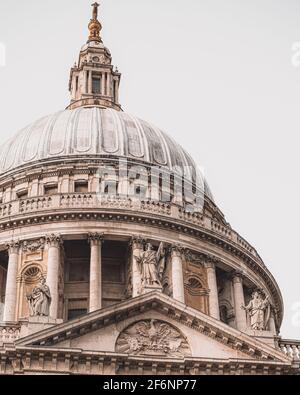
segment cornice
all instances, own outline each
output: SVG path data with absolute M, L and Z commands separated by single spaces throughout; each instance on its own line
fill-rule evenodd
M 232 328 L 198 311 L 184 305 L 161 293 L 153 292 L 121 303 L 117 306 L 109 307 L 97 312 L 89 314 L 80 319 L 65 323 L 59 325 L 16 341 L 16 345 L 21 346 L 31 346 L 54 347 L 59 343 L 68 339 L 81 336 L 85 334 L 124 320 L 128 318 L 152 310 L 157 311 L 172 320 L 176 321 L 197 331 L 234 350 L 238 350 L 249 356 L 254 360 L 281 362 L 285 364 L 291 363 L 291 359 L 286 356 L 280 351 Z

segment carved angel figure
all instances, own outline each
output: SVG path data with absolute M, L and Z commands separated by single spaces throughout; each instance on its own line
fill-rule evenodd
M 162 280 L 163 274 L 165 270 L 165 257 L 166 255 L 164 245 L 165 244 L 161 243 L 157 253 L 153 248 L 152 244 L 148 243 L 146 247 L 146 251 L 143 252 L 140 257 L 135 257 L 135 258 L 139 265 L 142 281 L 143 286 L 151 285 L 157 285 L 162 286 Z
M 252 299 L 247 306 L 242 306 L 242 308 L 246 310 L 250 317 L 250 321 L 251 329 L 261 331 L 266 330 L 269 321 L 270 315 L 270 304 L 268 296 L 264 300 L 261 294 L 257 291 L 252 294 Z
M 33 289 L 32 293 L 27 295 L 27 300 L 29 305 L 30 311 L 30 315 L 33 316 L 44 316 L 48 317 L 49 315 L 49 310 L 51 302 L 51 296 L 49 287 L 46 285 L 46 281 L 45 278 L 42 278 L 39 284 Z

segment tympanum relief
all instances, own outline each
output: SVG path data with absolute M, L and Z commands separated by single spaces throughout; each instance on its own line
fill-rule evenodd
M 145 320 L 133 324 L 123 331 L 118 338 L 116 345 L 116 352 L 125 353 L 136 355 L 162 356 L 169 357 L 175 357 L 180 358 L 191 355 L 191 351 L 186 339 L 179 331 L 179 330 L 167 323 L 159 320 Z

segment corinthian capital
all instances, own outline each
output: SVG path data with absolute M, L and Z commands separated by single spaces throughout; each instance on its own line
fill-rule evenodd
M 51 247 L 56 247 L 58 248 L 62 243 L 63 242 L 61 236 L 56 234 L 52 234 L 47 236 L 46 235 L 46 240 L 47 244 Z
M 99 244 L 99 245 L 103 243 L 104 239 L 104 234 L 100 233 L 89 233 L 88 236 L 88 240 L 91 245 Z
M 19 241 L 12 240 L 12 241 L 7 244 L 7 247 L 9 255 L 12 254 L 18 254 L 20 249 L 21 245 Z
M 178 244 L 173 244 L 170 248 L 171 253 L 172 257 L 177 257 L 181 258 L 184 252 L 184 250 L 182 246 Z
M 143 249 L 143 247 L 146 242 L 146 240 L 141 237 L 143 236 L 137 236 L 133 235 L 131 239 L 131 243 L 130 243 L 133 249 Z

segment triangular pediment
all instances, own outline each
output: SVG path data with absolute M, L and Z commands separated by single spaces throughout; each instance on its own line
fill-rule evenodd
M 61 324 L 18 340 L 15 345 L 18 347 L 51 348 L 67 350 L 72 349 L 110 353 L 137 355 L 149 357 L 224 359 L 270 361 L 285 363 L 291 362 L 284 354 L 274 348 L 228 326 L 159 292 L 149 294 L 106 308 L 69 322 Z

